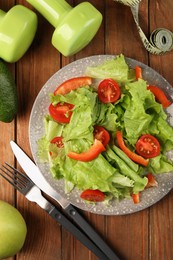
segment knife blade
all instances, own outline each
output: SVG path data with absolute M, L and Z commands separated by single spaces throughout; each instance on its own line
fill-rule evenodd
M 66 208 L 71 204 L 51 187 L 51 186 L 46 180 L 42 174 L 39 169 L 36 165 L 23 151 L 14 141 L 10 141 L 10 144 L 13 152 L 17 160 L 22 168 L 28 176 L 40 189 L 51 197 L 61 205 L 61 207 L 65 209 Z
M 13 152 L 18 162 L 22 168 L 31 180 L 46 194 L 52 198 L 60 204 L 65 211 L 75 222 L 85 233 L 104 253 L 110 260 L 119 260 L 119 258 L 115 253 L 101 237 L 93 228 L 84 218 L 77 210 L 74 206 L 73 206 L 64 198 L 56 191 L 53 189 L 44 177 L 39 169 L 36 165 L 26 154 L 14 141 L 10 141 L 10 144 Z

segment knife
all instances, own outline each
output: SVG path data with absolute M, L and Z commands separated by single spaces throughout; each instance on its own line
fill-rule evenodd
M 83 217 L 77 210 L 74 206 L 73 206 L 64 198 L 56 191 L 54 190 L 46 180 L 36 165 L 26 154 L 14 141 L 10 141 L 10 144 L 13 152 L 17 160 L 22 168 L 31 180 L 46 194 L 52 198 L 60 204 L 63 209 L 74 221 L 83 231 L 104 253 L 110 260 L 119 260 L 119 258 L 115 253 L 108 245 L 92 227 Z
M 4 164 L 0 170 L 0 176 L 4 178 L 7 181 L 17 190 L 26 197 L 29 201 L 37 203 L 40 207 L 44 210 L 56 221 L 63 227 L 67 230 L 76 238 L 81 242 L 90 250 L 97 256 L 98 256 L 100 260 L 109 260 L 109 259 L 85 233 L 80 229 L 68 218 L 66 214 L 63 213 L 59 207 L 56 208 L 53 204 L 48 201 L 42 194 L 41 190 L 36 186 L 28 176 L 7 163 Z

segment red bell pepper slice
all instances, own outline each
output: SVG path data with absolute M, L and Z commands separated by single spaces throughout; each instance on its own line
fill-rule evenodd
M 147 88 L 149 90 L 154 94 L 156 101 L 157 101 L 162 104 L 163 107 L 166 108 L 171 105 L 171 103 L 168 99 L 163 91 L 158 87 L 149 85 Z
M 66 155 L 72 159 L 85 162 L 91 161 L 98 157 L 98 155 L 102 152 L 106 150 L 104 146 L 101 141 L 100 141 L 96 139 L 95 139 L 93 144 L 88 151 L 80 153 L 80 154 L 74 152 L 70 152 Z
M 72 78 L 64 82 L 59 86 L 58 86 L 54 92 L 54 96 L 55 95 L 59 94 L 64 95 L 68 93 L 72 90 L 74 90 L 80 87 L 88 85 L 91 85 L 92 82 L 92 78 L 91 77 L 83 76 L 85 77 L 80 77 Z
M 136 80 L 140 79 L 138 78 L 142 79 L 142 69 L 138 66 L 136 66 L 135 69 L 136 76 Z
M 121 131 L 117 131 L 116 134 L 117 141 L 119 146 L 124 153 L 132 160 L 135 162 L 144 166 L 147 166 L 149 162 L 148 160 L 143 158 L 142 156 L 138 155 L 130 150 L 125 144 L 123 138 L 122 133 Z
M 132 194 L 132 197 L 134 204 L 138 204 L 140 201 L 140 193 L 136 193 L 138 194 Z
M 155 178 L 153 174 L 149 173 L 148 172 L 147 179 L 148 177 L 148 182 L 146 186 L 146 188 L 153 187 L 157 187 L 158 185 L 158 183 Z

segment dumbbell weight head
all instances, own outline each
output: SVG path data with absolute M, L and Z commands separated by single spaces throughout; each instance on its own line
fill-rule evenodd
M 55 48 L 65 56 L 69 56 L 75 54 L 86 46 L 93 38 L 97 32 L 101 24 L 102 20 L 102 16 L 100 12 L 92 5 L 88 2 L 84 2 L 80 4 L 75 7 L 71 7 L 66 1 L 62 0 L 36 0 L 38 1 L 32 0 L 26 0 L 31 4 L 55 27 L 55 30 L 52 37 L 52 43 Z
M 6 13 L 4 11 L 0 10 L 0 58 L 8 62 L 15 62 L 19 60 L 24 54 L 27 51 L 31 44 L 35 35 L 37 28 L 37 17 L 35 13 L 29 9 L 21 5 L 17 5 L 13 7 Z

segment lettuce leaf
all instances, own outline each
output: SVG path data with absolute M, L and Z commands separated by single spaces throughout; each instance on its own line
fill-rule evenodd
M 102 64 L 95 67 L 94 66 L 90 67 L 87 67 L 85 74 L 88 76 L 99 79 L 111 78 L 119 82 L 126 82 L 135 80 L 135 74 L 134 70 L 130 70 L 127 64 L 123 55 L 122 54 L 117 56 L 113 59 L 109 60 L 107 60 Z
M 169 160 L 162 154 L 160 154 L 160 155 L 154 158 L 150 159 L 149 170 L 151 173 L 156 174 L 160 174 L 164 173 L 173 172 L 173 162 Z

